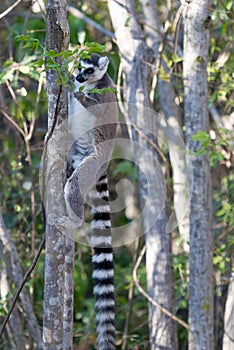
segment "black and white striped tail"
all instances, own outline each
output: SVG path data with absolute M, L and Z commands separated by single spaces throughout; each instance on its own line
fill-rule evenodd
M 95 305 L 96 309 L 96 319 L 97 341 L 97 350 L 115 350 L 115 327 L 114 323 L 115 315 L 114 286 L 114 276 L 113 253 L 111 241 L 111 226 L 110 217 L 109 194 L 107 186 L 107 178 L 105 174 L 99 180 L 97 186 L 97 191 L 92 193 L 93 205 L 92 211 L 93 215 L 92 228 L 93 228 L 92 241 L 94 253 L 92 258 L 93 266 L 94 294 L 96 297 L 96 301 Z

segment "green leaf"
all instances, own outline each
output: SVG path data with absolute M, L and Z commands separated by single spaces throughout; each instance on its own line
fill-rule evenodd
M 124 24 L 125 27 L 128 27 L 131 19 L 131 16 L 129 16 L 126 20 Z
M 95 88 L 88 91 L 89 94 L 94 94 L 94 93 L 98 94 L 102 94 L 108 92 L 106 93 L 110 93 L 112 92 L 117 93 L 117 90 L 113 88 L 107 87 L 109 88 L 103 88 L 101 89 Z
M 84 45 L 81 46 L 79 50 L 78 48 L 78 57 L 81 59 L 89 59 L 90 57 L 93 53 L 103 53 L 105 50 L 105 46 L 103 45 L 101 45 L 95 42 L 85 42 Z
M 5 80 L 9 80 L 12 81 L 14 77 L 14 70 L 12 69 L 7 69 L 9 70 L 4 70 L 0 75 L 0 84 L 3 84 L 7 81 Z
M 100 53 L 105 51 L 105 45 L 102 45 L 98 43 L 94 42 L 87 42 L 86 41 L 85 46 L 88 48 L 89 52 L 94 53 Z
M 178 55 L 174 55 L 173 53 L 172 58 L 172 59 L 174 63 L 178 63 L 183 61 L 183 57 L 179 57 Z
M 33 63 L 34 67 L 38 68 L 37 67 L 39 68 L 42 67 L 45 63 L 44 59 L 42 57 L 41 59 L 35 62 L 34 61 L 34 65 Z
M 28 41 L 32 38 L 28 35 L 20 35 L 16 36 L 16 41 L 19 42 L 24 41 Z
M 198 131 L 196 134 L 195 133 L 192 137 L 192 140 L 202 141 L 210 139 L 209 134 L 203 130 Z
M 199 141 L 202 147 L 202 148 L 199 152 L 203 152 L 210 146 L 211 142 L 210 135 L 206 132 L 203 130 L 201 130 L 196 133 L 197 134 L 192 135 L 191 139 L 195 141 Z M 201 154 L 203 153 L 199 153 Z M 203 154 L 205 154 L 204 152 Z
M 19 67 L 19 71 L 24 74 L 26 75 L 29 74 L 30 68 L 30 66 L 28 65 L 23 65 Z

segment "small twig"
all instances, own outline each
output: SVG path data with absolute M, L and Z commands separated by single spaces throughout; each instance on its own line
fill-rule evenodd
M 77 18 L 81 19 L 82 20 L 89 25 L 90 25 L 97 30 L 112 38 L 112 39 L 116 39 L 115 34 L 112 32 L 108 30 L 103 27 L 98 23 L 91 19 L 86 15 L 82 12 L 76 8 L 72 6 L 67 6 L 67 8 L 68 12 Z
M 10 84 L 8 80 L 6 80 L 5 83 L 12 97 L 12 98 L 15 103 L 16 105 L 17 103 L 17 99 L 15 93 Z
M 0 111 L 3 115 L 17 130 L 23 137 L 25 137 L 25 133 L 24 132 L 20 127 L 10 116 L 6 111 L 1 108 Z
M 152 30 L 160 35 L 162 35 L 162 34 L 161 30 L 156 28 L 148 23 L 137 16 L 138 20 L 141 25 L 145 25 L 144 26 L 149 28 L 152 29 Z
M 122 64 L 120 61 L 119 67 L 117 81 L 116 87 L 117 89 L 117 94 L 118 106 L 125 119 L 125 120 L 127 123 L 127 128 L 126 128 L 129 140 L 130 139 L 132 139 L 132 134 L 131 123 L 128 115 L 128 111 L 127 111 L 121 98 L 121 80 L 123 68 Z M 122 128 L 122 124 L 120 124 L 121 126 Z
M 182 18 L 183 9 L 184 9 L 183 5 L 180 5 L 179 9 L 178 9 L 174 20 L 173 23 L 172 27 L 174 35 L 174 55 L 176 55 L 177 54 L 178 38 L 179 31 Z
M 155 142 L 154 142 L 145 134 L 135 125 L 132 127 L 134 127 L 138 134 L 142 136 L 150 146 L 151 146 L 155 149 L 157 153 L 165 164 L 167 161 L 166 157 L 164 155 L 161 151 L 160 149 Z
M 25 139 L 28 135 L 28 131 L 27 124 L 25 120 L 24 116 L 18 104 L 17 98 L 14 91 L 11 86 L 8 80 L 7 79 L 5 83 L 8 89 L 8 90 L 10 93 L 15 104 L 16 108 L 18 108 L 23 124 L 24 128 L 24 131 Z
M 0 19 L 2 19 L 4 17 L 10 12 L 17 6 L 18 6 L 18 4 L 23 0 L 17 0 L 16 2 L 9 7 L 7 7 L 9 8 L 0 14 Z
M 36 99 L 36 103 L 35 107 L 33 120 L 31 121 L 30 128 L 28 135 L 29 138 L 31 139 L 34 129 L 35 125 L 36 117 L 38 110 L 40 99 L 40 97 L 42 89 L 44 75 L 45 74 L 41 73 L 38 84 L 37 95 Z
M 138 258 L 133 270 L 133 277 L 135 284 L 139 291 L 150 303 L 156 307 L 160 308 L 161 311 L 175 321 L 184 327 L 184 328 L 189 329 L 189 327 L 187 323 L 180 319 L 169 311 L 150 296 L 141 286 L 138 279 L 137 274 L 138 267 L 139 267 L 143 257 L 146 251 L 146 246 L 145 244 L 141 251 Z
M 17 290 L 17 291 L 14 297 L 10 308 L 7 314 L 4 319 L 3 323 L 0 330 L 0 340 L 2 336 L 10 317 L 15 307 L 16 303 L 23 288 L 28 278 L 34 269 L 37 263 L 41 253 L 44 247 L 45 243 L 45 234 L 40 244 L 37 252 L 33 260 L 31 265 L 25 274 L 21 283 Z
M 162 56 L 166 43 L 168 31 L 170 27 L 170 24 L 168 20 L 165 23 L 163 37 L 158 49 L 157 56 L 156 64 L 155 65 L 154 74 L 153 78 L 152 83 L 150 94 L 150 99 L 151 103 L 153 103 L 155 95 L 155 93 L 157 89 L 158 82 L 158 78 L 160 71 L 162 60 Z

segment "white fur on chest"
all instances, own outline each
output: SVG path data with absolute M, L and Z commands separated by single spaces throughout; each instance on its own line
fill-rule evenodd
M 71 92 L 69 98 L 68 121 L 68 129 L 69 133 L 68 146 L 68 159 L 74 170 L 80 165 L 82 161 L 94 152 L 94 136 L 93 129 L 95 125 L 96 118 L 91 112 L 82 105 L 74 95 L 75 92 L 79 91 L 81 84 L 75 81 L 75 91 Z M 87 85 L 85 85 L 84 93 L 88 90 Z
M 86 132 L 92 130 L 94 126 L 95 122 L 95 116 L 91 113 L 74 97 L 74 93 L 71 93 L 70 95 L 69 112 L 68 110 L 69 116 L 68 122 L 69 124 L 69 132 L 73 139 L 73 140 L 77 140 L 79 137 L 83 137 Z M 94 87 L 94 84 L 85 84 L 85 88 L 83 91 L 84 93 Z M 79 82 L 75 81 L 75 88 L 74 92 L 77 92 L 81 86 L 84 86 L 84 84 L 80 84 Z

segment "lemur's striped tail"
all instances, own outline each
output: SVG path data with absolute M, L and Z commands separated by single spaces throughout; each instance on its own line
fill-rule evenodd
M 92 241 L 94 251 L 92 259 L 93 263 L 94 294 L 96 297 L 96 301 L 95 305 L 96 309 L 97 348 L 97 350 L 115 350 L 115 327 L 114 323 L 115 315 L 114 286 L 114 276 L 113 253 L 111 241 L 111 226 L 110 217 L 109 194 L 107 186 L 107 176 L 103 175 L 99 180 L 97 184 L 97 191 L 93 193 L 93 207 L 92 211 L 93 215 L 92 228 L 93 226 Z

